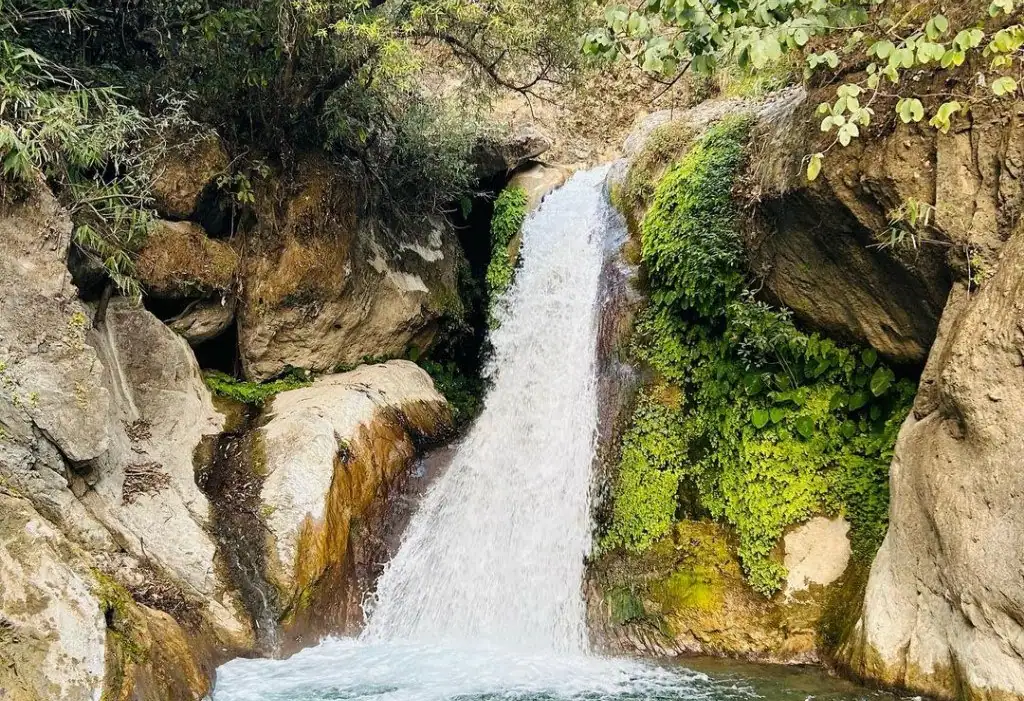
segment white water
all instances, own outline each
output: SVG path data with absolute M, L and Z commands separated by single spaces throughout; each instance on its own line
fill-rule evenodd
M 414 517 L 399 551 L 380 578 L 364 640 L 483 640 L 536 650 L 579 652 L 587 645 L 582 587 L 584 558 L 590 543 L 590 477 L 596 425 L 595 356 L 598 288 L 609 215 L 600 196 L 604 169 L 578 175 L 545 202 L 541 211 L 523 226 L 522 266 L 499 316 L 500 327 L 492 333 L 493 355 L 489 369 L 493 382 L 481 415 L 458 448 L 449 469 L 433 484 Z
M 589 495 L 596 426 L 595 363 L 599 281 L 604 245 L 617 223 L 601 198 L 604 168 L 575 176 L 524 224 L 522 265 L 493 338 L 492 387 L 481 415 L 457 450 L 452 464 L 426 494 L 395 557 L 380 579 L 367 628 L 360 639 L 331 639 L 284 660 L 234 660 L 219 669 L 214 701 L 529 701 L 726 700 L 757 697 L 748 686 L 687 671 L 587 655 L 582 581 L 591 532 Z

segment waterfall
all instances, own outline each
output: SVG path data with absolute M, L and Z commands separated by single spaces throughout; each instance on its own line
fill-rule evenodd
M 487 371 L 492 383 L 482 413 L 456 451 L 450 467 L 431 487 L 413 518 L 398 553 L 380 577 L 374 599 L 368 603 L 369 619 L 363 640 L 472 640 L 576 653 L 586 649 L 585 609 L 582 591 L 584 559 L 590 544 L 590 488 L 597 416 L 595 381 L 596 335 L 600 273 L 608 234 L 618 221 L 603 199 L 604 168 L 575 175 L 526 220 L 523 229 L 521 268 L 497 315 L 500 326 L 492 332 L 493 353 Z

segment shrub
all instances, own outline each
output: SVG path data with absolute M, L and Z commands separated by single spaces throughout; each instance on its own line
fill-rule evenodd
M 785 529 L 817 513 L 842 514 L 850 520 L 853 548 L 859 557 L 871 557 L 884 535 L 888 500 L 888 466 L 897 432 L 915 394 L 912 381 L 897 378 L 872 349 L 845 348 L 820 335 L 799 330 L 786 310 L 774 310 L 744 290 L 737 212 L 731 195 L 745 141 L 744 121 L 733 119 L 713 127 L 660 182 L 642 229 L 644 262 L 650 267 L 650 303 L 637 320 L 632 356 L 649 367 L 659 379 L 641 395 L 623 442 L 619 470 L 613 490 L 612 519 L 602 545 L 642 552 L 670 531 L 675 519 L 708 515 L 735 528 L 740 558 L 751 587 L 767 596 L 781 587 L 786 570 L 772 555 Z
M 520 187 L 508 187 L 501 192 L 495 202 L 491 225 L 491 237 L 492 247 L 490 259 L 486 273 L 486 281 L 489 304 L 489 322 L 492 327 L 496 324 L 493 311 L 499 299 L 511 285 L 514 275 L 514 263 L 509 253 L 509 246 L 514 236 L 520 232 L 526 217 L 527 193 Z

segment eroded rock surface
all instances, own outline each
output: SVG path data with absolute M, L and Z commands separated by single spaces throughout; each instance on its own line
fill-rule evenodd
M 218 135 L 213 130 L 184 141 L 175 140 L 164 154 L 154 175 L 153 193 L 157 208 L 164 215 L 173 219 L 186 219 L 195 214 L 205 190 L 213 185 L 218 176 L 227 172 L 229 157 Z
M 394 230 L 373 217 L 357 216 L 357 200 L 350 183 L 334 168 L 318 160 L 305 161 L 292 191 L 286 196 L 280 228 L 275 232 L 273 245 L 263 246 L 257 241 L 245 255 L 239 319 L 239 344 L 245 375 L 257 379 L 269 378 L 292 366 L 324 373 L 355 365 L 367 358 L 402 356 L 413 346 L 425 349 L 432 342 L 440 319 L 446 314 L 458 316 L 464 312 L 458 293 L 458 271 L 465 261 L 452 228 L 441 218 L 429 218 L 418 223 L 415 229 Z
M 370 528 L 372 513 L 414 458 L 417 440 L 439 436 L 452 425 L 447 401 L 435 390 L 428 374 L 411 362 L 397 360 L 378 365 L 362 366 L 351 372 L 318 378 L 312 386 L 279 394 L 258 437 L 262 444 L 265 476 L 260 496 L 268 534 L 269 575 L 280 593 L 286 620 L 295 634 L 342 630 L 362 623 L 358 606 L 363 592 L 350 591 L 354 548 L 359 546 L 360 530 Z
M 110 631 L 118 619 L 100 590 L 100 577 L 127 591 L 125 610 L 138 608 L 136 600 L 178 614 L 179 636 L 197 635 L 219 653 L 246 645 L 250 628 L 215 569 L 216 551 L 206 529 L 209 507 L 193 482 L 192 453 L 203 435 L 219 431 L 223 418 L 214 411 L 189 346 L 148 312 L 114 300 L 103 326 L 93 330 L 93 311 L 78 300 L 66 264 L 71 228 L 68 216 L 42 186 L 23 201 L 10 205 L 0 222 L 0 485 L 10 497 L 20 496 L 9 512 L 22 514 L 11 528 L 37 532 L 40 552 L 6 561 L 5 571 L 3 615 L 18 611 L 17 592 L 43 587 L 33 606 L 77 606 L 59 636 L 45 636 L 49 648 L 39 655 L 39 638 L 24 632 L 4 643 L 4 653 L 26 661 L 18 673 L 28 678 L 51 680 L 47 668 L 32 667 L 33 660 L 50 664 L 62 656 L 83 660 L 81 669 L 55 683 L 72 685 L 64 696 L 45 693 L 38 698 L 91 699 L 96 654 L 107 661 L 107 672 L 98 671 L 100 684 L 134 683 L 131 670 L 111 676 L 111 662 L 123 658 L 126 630 Z M 79 650 L 97 616 L 107 639 L 84 656 Z M 67 601 L 44 602 L 48 590 L 67 589 Z M 11 554 L 20 547 L 17 533 L 5 533 Z M 163 634 L 151 642 L 156 660 L 163 652 Z M 54 573 L 52 580 L 38 580 L 35 566 Z
M 1024 435 L 1020 429 L 1024 408 L 1024 233 L 1020 227 L 1002 251 L 994 276 L 970 294 L 960 285 L 953 292 L 928 361 L 915 407 L 899 434 L 891 474 L 890 529 L 872 567 L 861 618 L 846 645 L 845 656 L 852 669 L 863 676 L 944 698 L 1007 699 L 1024 697 L 1024 548 L 1023 471 Z

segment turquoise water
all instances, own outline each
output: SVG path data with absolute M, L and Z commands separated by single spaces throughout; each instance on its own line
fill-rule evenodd
M 220 668 L 213 701 L 693 701 L 809 701 L 846 701 L 863 700 L 893 701 L 893 696 L 867 690 L 808 668 L 786 668 L 704 660 L 659 665 L 624 659 L 612 659 L 586 655 L 534 654 L 481 646 L 447 646 L 425 643 L 367 643 L 352 639 L 332 639 L 285 660 L 235 660 Z

